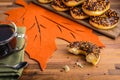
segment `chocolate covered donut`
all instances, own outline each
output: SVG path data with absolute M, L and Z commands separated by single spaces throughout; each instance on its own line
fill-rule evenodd
M 90 21 L 89 19 L 90 24 L 97 28 L 102 29 L 110 29 L 116 27 L 119 21 L 119 17 L 117 13 L 115 12 L 117 11 L 111 10 L 110 9 L 103 14 L 104 15 L 90 17 Z
M 88 15 L 93 16 L 98 16 L 102 14 L 107 11 L 110 7 L 110 1 L 108 0 L 87 0 L 83 3 L 82 7 L 83 11 Z
M 76 6 L 81 4 L 86 0 L 62 0 L 63 3 L 67 6 L 71 7 Z
M 49 3 L 53 1 L 51 0 L 38 0 L 38 2 L 43 3 Z
M 100 49 L 97 45 L 90 42 L 84 41 L 74 41 L 76 42 L 71 42 L 68 46 L 67 44 L 67 48 L 69 52 L 74 54 L 77 55 L 82 54 L 86 56 L 86 61 L 93 64 L 94 65 L 95 65 L 99 62 L 100 58 L 99 52 L 100 54 Z
M 85 19 L 89 17 L 88 15 L 84 13 L 81 6 L 77 6 L 70 8 L 70 12 L 71 16 L 75 19 Z
M 57 10 L 58 11 L 67 11 L 69 8 L 64 4 L 63 4 L 62 0 L 53 0 L 51 5 L 53 9 Z

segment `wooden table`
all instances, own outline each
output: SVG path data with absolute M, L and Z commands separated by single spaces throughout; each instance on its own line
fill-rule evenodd
M 108 80 L 120 80 L 120 36 L 114 40 L 115 39 L 111 39 L 103 35 L 96 33 L 99 37 L 100 41 L 104 43 L 106 47 L 101 50 L 101 55 L 100 53 L 101 58 L 99 64 L 98 62 L 97 66 L 93 66 L 85 62 L 84 56 L 77 56 L 70 54 L 66 51 L 66 46 L 68 43 L 62 40 L 58 39 L 56 39 L 57 50 L 55 51 L 53 55 L 49 60 L 47 64 L 47 68 L 43 71 L 41 71 L 39 66 L 37 62 L 34 60 L 30 59 L 28 55 L 26 53 L 25 56 L 25 62 L 26 60 L 29 64 L 24 70 L 22 75 L 20 79 L 21 80 Z M 0 7 L 0 19 L 2 19 L 6 16 L 2 13 L 7 10 L 16 7 L 14 6 L 3 6 L 5 7 Z M 118 0 L 111 0 L 111 4 L 113 9 L 120 9 L 120 1 Z M 67 65 L 70 67 L 70 71 L 69 72 L 65 72 L 63 69 L 63 65 L 64 66 Z M 78 66 L 74 63 L 79 62 L 83 65 L 83 68 L 78 67 Z

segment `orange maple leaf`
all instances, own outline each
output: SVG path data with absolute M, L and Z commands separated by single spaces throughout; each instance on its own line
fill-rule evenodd
M 85 41 L 89 41 L 94 43 L 101 47 L 104 46 L 99 40 L 97 36 L 91 32 L 93 31 L 81 25 L 67 19 L 63 17 L 51 12 L 36 5 L 32 3 L 28 4 L 22 0 L 16 0 L 16 3 L 20 5 L 22 5 L 22 7 L 13 9 L 5 13 L 9 15 L 7 18 L 9 20 L 11 20 L 15 22 L 17 26 L 21 26 L 25 25 L 27 29 L 26 36 L 27 34 L 27 42 L 26 51 L 30 56 L 30 58 L 37 60 L 40 64 L 42 70 L 44 70 L 46 67 L 47 60 L 51 57 L 53 53 L 56 49 L 55 39 L 58 38 L 65 40 L 69 42 L 81 40 Z

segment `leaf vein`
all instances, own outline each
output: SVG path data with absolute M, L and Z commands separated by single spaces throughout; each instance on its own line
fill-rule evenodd
M 35 17 L 35 22 L 36 20 L 37 28 L 39 33 L 40 45 L 41 43 L 41 33 L 39 23 L 36 16 Z

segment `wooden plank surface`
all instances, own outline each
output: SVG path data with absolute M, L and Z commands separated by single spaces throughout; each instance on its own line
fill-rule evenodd
M 99 63 L 95 66 L 91 66 L 93 65 L 87 63 L 85 60 L 83 55 L 77 56 L 73 55 L 68 53 L 66 49 L 66 46 L 68 43 L 62 40 L 58 39 L 56 39 L 56 43 L 57 49 L 53 54 L 51 58 L 49 60 L 47 64 L 47 68 L 43 71 L 41 71 L 39 66 L 37 62 L 38 61 L 33 60 L 29 58 L 29 54 L 28 56 L 26 52 L 25 55 L 25 62 L 26 60 L 29 64 L 24 70 L 22 75 L 19 80 L 108 80 L 120 80 L 120 36 L 118 36 L 115 40 L 107 37 L 103 35 L 98 35 L 100 40 L 104 43 L 106 47 L 101 50 L 101 55 L 100 53 L 101 58 Z M 8 7 L 0 7 L 0 19 L 3 19 L 7 16 L 3 14 L 6 10 L 12 9 L 16 6 L 12 6 Z M 120 1 L 118 0 L 111 0 L 112 2 L 112 8 L 116 9 L 120 9 Z M 65 72 L 63 69 L 63 65 L 64 66 L 67 65 L 70 67 L 70 71 L 69 72 Z M 81 68 L 74 64 L 77 62 L 79 62 L 85 67 Z
M 44 4 L 40 3 L 36 0 L 33 0 L 33 4 L 34 3 L 44 8 L 49 10 L 62 16 L 67 18 L 80 24 L 82 24 L 89 28 L 90 28 L 102 34 L 111 38 L 115 38 L 119 36 L 120 32 L 120 21 L 117 26 L 118 27 L 113 28 L 115 29 L 105 30 L 101 30 L 96 28 L 89 24 L 89 20 L 88 19 L 84 20 L 79 20 L 72 18 L 69 12 L 70 11 L 64 12 L 62 12 L 54 10 L 51 6 L 51 4 Z M 116 11 L 119 15 L 120 17 L 120 10 L 119 9 L 115 9 Z M 110 3 L 112 4 L 112 2 Z M 112 7 L 111 9 L 113 9 Z M 111 5 L 111 6 L 112 6 L 113 5 Z
M 8 6 L 13 5 L 14 1 L 15 0 L 0 0 L 0 6 Z
M 24 70 L 23 75 L 21 78 L 21 80 L 27 79 L 28 80 L 104 80 L 108 79 L 113 80 L 119 80 L 120 76 L 120 67 L 119 69 L 120 63 L 120 37 L 115 40 L 108 38 L 104 36 L 99 36 L 100 40 L 107 46 L 101 50 L 101 55 L 100 53 L 101 58 L 99 63 L 95 66 L 91 66 L 93 65 L 87 63 L 82 55 L 78 56 L 73 55 L 68 53 L 66 49 L 66 46 L 68 43 L 62 40 L 58 39 L 56 39 L 56 41 L 57 49 L 49 60 L 47 66 L 47 67 L 44 71 L 40 71 L 40 69 L 38 65 L 38 63 L 33 60 L 32 61 L 26 53 L 25 60 L 29 62 L 29 66 Z M 67 65 L 70 67 L 70 71 L 66 73 L 63 69 L 63 65 L 64 66 Z M 74 64 L 77 62 L 79 62 L 85 67 L 81 68 Z
M 85 56 L 77 56 L 70 54 L 66 51 L 66 46 L 68 43 L 62 40 L 57 39 L 56 41 L 57 49 L 54 53 L 53 55 L 48 62 L 47 67 L 48 68 L 44 71 L 40 71 L 40 69 L 38 65 L 38 63 L 33 60 L 29 59 L 29 57 L 26 53 L 25 60 L 29 62 L 29 66 L 24 70 L 23 75 L 21 78 L 21 80 L 27 79 L 28 80 L 104 80 L 108 79 L 113 80 L 119 80 L 120 76 L 120 71 L 119 67 L 120 63 L 120 37 L 115 40 L 113 40 L 103 36 L 99 36 L 99 37 L 101 40 L 106 46 L 106 48 L 102 49 L 101 52 L 100 57 L 101 55 L 101 59 L 98 65 L 97 66 L 93 66 L 85 62 L 84 57 Z M 63 67 L 64 65 L 68 65 L 69 66 L 71 70 L 68 73 L 64 72 Z M 85 67 L 81 68 L 74 64 L 78 61 Z

